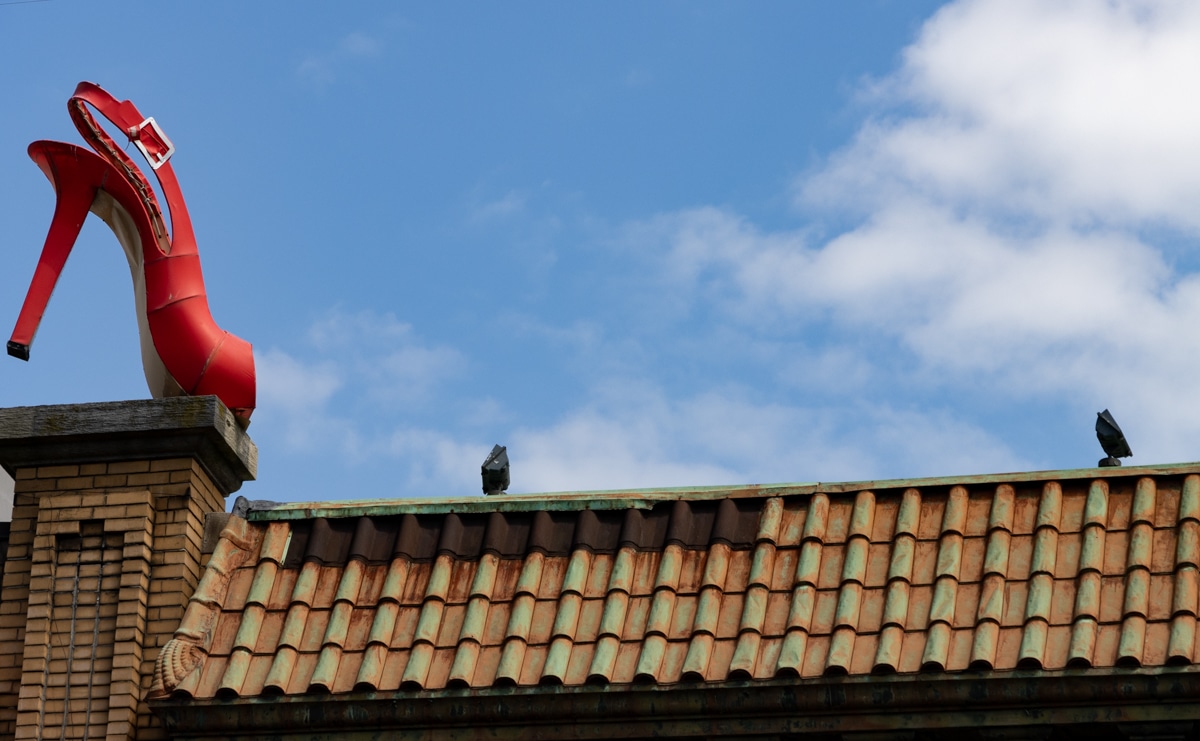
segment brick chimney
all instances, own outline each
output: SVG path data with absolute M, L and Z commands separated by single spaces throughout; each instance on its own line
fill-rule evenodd
M 226 407 L 214 397 L 181 397 L 169 399 L 0 409 L 0 464 L 15 479 L 12 520 L 0 594 L 0 739 L 165 739 L 165 733 L 144 702 L 159 650 L 169 640 L 200 577 L 205 515 L 225 511 L 225 498 L 256 474 L 257 449 Z

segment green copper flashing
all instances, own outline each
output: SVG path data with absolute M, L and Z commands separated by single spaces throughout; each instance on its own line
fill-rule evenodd
M 683 499 L 698 501 L 729 498 L 790 496 L 879 490 L 1055 481 L 1200 473 L 1200 462 L 1104 468 L 1094 468 L 831 483 L 791 483 L 514 494 L 487 497 L 483 496 L 347 500 L 343 501 L 266 504 L 252 507 L 246 516 L 250 521 L 265 521 L 412 514 L 472 514 L 498 512 L 603 510 L 612 509 L 649 509 L 662 502 Z

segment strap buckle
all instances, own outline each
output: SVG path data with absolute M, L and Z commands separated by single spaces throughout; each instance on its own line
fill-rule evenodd
M 129 137 L 146 158 L 152 169 L 157 170 L 166 163 L 175 152 L 175 147 L 171 141 L 153 117 L 147 117 L 143 122 L 133 127 L 127 132 Z M 152 132 L 152 136 L 148 138 L 145 134 L 147 127 Z M 150 140 L 148 145 L 146 139 Z

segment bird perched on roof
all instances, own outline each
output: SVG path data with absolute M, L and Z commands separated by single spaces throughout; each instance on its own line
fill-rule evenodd
M 1133 456 L 1130 447 L 1121 429 L 1109 411 L 1107 409 L 1097 414 L 1096 430 L 1097 438 L 1108 457 L 1099 461 L 1098 465 L 1102 467 L 1117 466 L 1121 465 L 1119 458 Z
M 489 495 L 503 494 L 510 484 L 510 465 L 505 446 L 495 445 L 491 452 L 485 460 L 481 467 L 482 486 L 484 494 Z

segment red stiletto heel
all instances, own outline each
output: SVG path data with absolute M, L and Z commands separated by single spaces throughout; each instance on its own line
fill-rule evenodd
M 130 101 L 119 102 L 99 87 L 84 81 L 67 104 L 76 126 L 100 156 L 70 144 L 40 141 L 30 146 L 30 155 L 43 170 L 58 193 L 54 219 L 8 349 L 10 355 L 28 360 L 29 349 L 54 286 L 89 210 L 106 221 L 124 248 L 133 275 L 145 375 L 153 397 L 215 394 L 246 424 L 255 406 L 255 372 L 251 344 L 219 328 L 210 314 L 191 222 L 169 160 L 175 149 L 153 118 L 143 118 Z M 130 159 L 112 142 L 87 109 L 89 104 L 120 127 L 145 155 L 155 173 L 166 200 L 172 226 L 170 235 L 151 185 Z
M 6 350 L 12 356 L 28 360 L 29 350 L 50 297 L 97 193 L 111 168 L 96 156 L 73 145 L 38 140 L 29 146 L 29 155 L 42 170 L 55 188 L 57 197 L 53 220 L 28 292 Z

